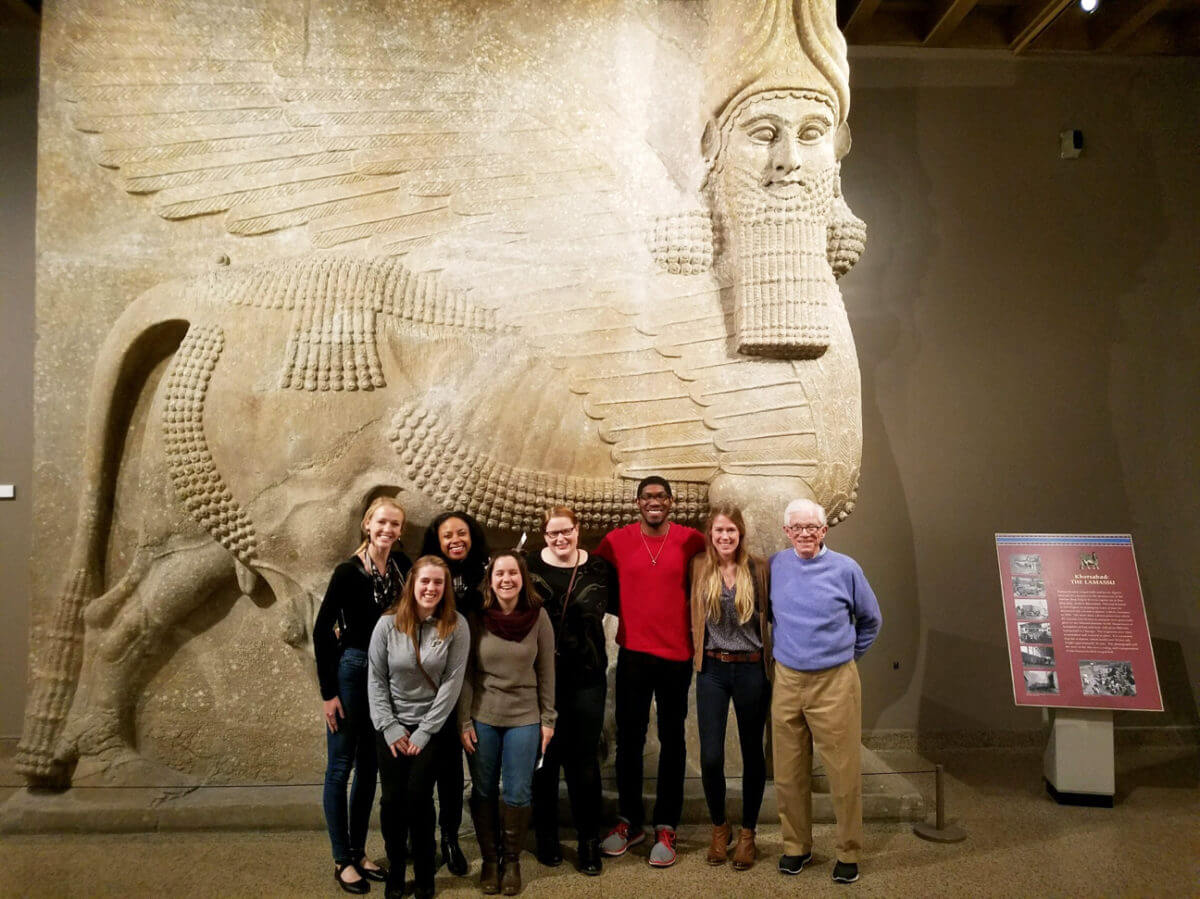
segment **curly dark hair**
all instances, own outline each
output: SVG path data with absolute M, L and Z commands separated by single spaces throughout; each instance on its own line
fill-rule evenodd
M 462 574 L 469 585 L 473 586 L 482 581 L 489 561 L 490 552 L 485 533 L 476 519 L 467 513 L 459 510 L 438 514 L 425 531 L 420 555 L 433 555 L 441 558 L 448 563 L 452 571 L 456 570 Z M 471 545 L 466 558 L 458 562 L 447 559 L 442 551 L 438 535 L 439 528 L 447 521 L 454 518 L 462 520 L 467 526 L 470 537 Z

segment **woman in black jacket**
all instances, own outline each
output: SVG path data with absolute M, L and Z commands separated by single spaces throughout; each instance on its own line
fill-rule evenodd
M 484 532 L 476 520 L 464 511 L 452 511 L 437 516 L 426 530 L 421 551 L 421 556 L 430 555 L 443 559 L 449 567 L 458 611 L 468 618 L 482 608 L 481 586 L 489 559 L 489 550 Z M 462 821 L 462 808 L 464 788 L 463 757 L 461 751 L 447 751 L 438 772 L 437 785 L 442 860 L 453 875 L 464 876 L 468 873 L 468 864 L 458 842 L 458 836 Z M 458 745 L 455 721 L 449 721 L 446 726 L 455 730 L 451 738 L 454 745 Z
M 578 841 L 577 868 L 587 875 L 600 875 L 602 868 L 599 840 L 601 805 L 601 785 L 598 752 L 604 713 L 607 682 L 607 659 L 604 614 L 617 614 L 618 590 L 615 569 L 605 560 L 579 548 L 579 529 L 574 511 L 556 506 L 543 514 L 546 547 L 529 558 L 528 569 L 534 589 L 542 596 L 555 633 L 557 728 L 545 754 L 541 768 L 535 772 L 533 802 L 538 861 L 554 867 L 563 861 L 558 836 L 559 770 L 564 772 Z
M 364 539 L 352 557 L 335 568 L 314 625 L 313 640 L 327 734 L 327 764 L 324 783 L 323 805 L 335 863 L 335 880 L 344 891 L 363 894 L 369 890 L 368 880 L 385 881 L 386 873 L 366 857 L 365 841 L 374 800 L 377 774 L 375 734 L 370 718 L 367 694 L 367 649 L 374 628 L 383 611 L 396 601 L 412 563 L 399 546 L 406 514 L 394 498 L 381 495 L 370 504 L 360 524 Z M 347 809 L 347 785 L 354 774 Z

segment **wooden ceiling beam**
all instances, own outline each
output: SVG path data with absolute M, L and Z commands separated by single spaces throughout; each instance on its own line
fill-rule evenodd
M 843 26 L 843 31 L 849 39 L 856 32 L 861 32 L 862 28 L 874 15 L 880 6 L 881 0 L 857 0 L 850 11 Z
M 966 16 L 975 6 L 979 0 L 937 0 L 929 18 L 927 29 L 922 41 L 923 45 L 937 47 L 944 46 Z
M 1039 35 L 1049 27 L 1065 9 L 1078 0 L 1037 0 L 1019 7 L 1014 11 L 1010 31 L 1009 48 L 1014 54 L 1018 54 L 1029 48 Z
M 1170 5 L 1171 0 L 1136 0 L 1122 4 L 1102 4 L 1096 12 L 1097 18 L 1093 27 L 1088 28 L 1093 49 L 1104 52 L 1112 52 L 1143 27 L 1156 15 Z

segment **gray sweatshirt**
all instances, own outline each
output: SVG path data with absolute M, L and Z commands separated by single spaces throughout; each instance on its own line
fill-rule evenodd
M 374 628 L 368 650 L 368 698 L 372 723 L 390 745 L 407 736 L 412 744 L 423 750 L 434 734 L 438 732 L 455 709 L 462 685 L 470 644 L 469 627 L 463 615 L 457 614 L 457 625 L 444 641 L 438 636 L 436 622 L 429 618 L 418 627 L 421 665 L 438 687 L 436 692 L 417 667 L 412 638 L 395 628 L 395 615 L 382 616 Z M 409 725 L 416 725 L 415 731 L 411 731 Z

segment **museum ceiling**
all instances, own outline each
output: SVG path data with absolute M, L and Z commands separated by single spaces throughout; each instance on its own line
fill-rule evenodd
M 1200 0 L 837 0 L 839 22 L 851 45 L 1007 50 L 1015 54 L 1083 53 L 1131 56 L 1200 56 Z M 42 0 L 0 0 L 0 23 L 32 22 L 40 16 Z M 1083 5 L 1093 5 L 1089 13 Z
M 1200 0 L 1096 0 L 1091 13 L 1085 10 L 1080 0 L 838 0 L 839 21 L 851 45 L 876 46 L 938 47 L 973 49 L 1006 49 L 1018 55 L 1057 52 L 1129 55 L 1200 55 Z

